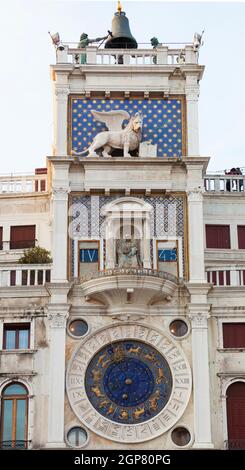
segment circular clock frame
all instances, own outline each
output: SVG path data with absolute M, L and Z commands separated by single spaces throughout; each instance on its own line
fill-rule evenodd
M 191 390 L 191 372 L 189 364 L 182 350 L 168 334 L 146 324 L 138 324 L 129 323 L 111 325 L 101 329 L 87 336 L 79 344 L 72 356 L 67 369 L 67 393 L 70 404 L 75 414 L 84 425 L 92 431 L 103 437 L 117 442 L 128 443 L 143 442 L 157 437 L 170 429 L 182 416 L 189 401 Z M 157 387 L 147 389 L 140 394 L 136 396 L 128 408 L 121 406 L 123 395 L 127 390 L 123 390 L 121 395 L 114 397 L 112 389 L 109 402 L 105 407 L 99 408 L 104 399 L 107 399 L 108 389 L 100 389 L 101 383 L 96 389 L 96 383 L 88 382 L 93 377 L 92 370 L 101 372 L 99 368 L 92 367 L 100 360 L 104 364 L 106 357 L 102 357 L 108 349 L 112 348 L 113 354 L 119 353 L 118 361 L 109 361 L 104 366 L 105 370 L 103 377 L 108 377 L 113 371 L 113 362 L 119 369 L 125 359 L 120 356 L 120 345 L 126 345 L 130 347 L 130 343 L 136 347 L 145 346 L 145 355 L 156 352 L 157 358 L 163 361 L 166 376 L 167 367 L 169 370 L 168 381 L 171 377 L 171 387 L 168 388 L 165 403 L 160 404 L 152 415 L 142 414 L 142 401 L 147 404 L 146 408 L 149 412 L 149 403 Z M 130 381 L 135 379 L 132 373 L 136 365 L 135 361 L 140 360 L 134 352 L 127 356 L 129 361 L 134 362 L 132 370 L 130 365 L 125 376 L 119 370 L 119 389 L 124 384 L 130 386 Z M 141 378 L 145 379 L 144 374 L 149 374 L 150 379 L 152 374 L 155 382 L 157 377 L 157 369 L 162 367 L 152 368 L 151 359 L 142 361 L 141 356 Z M 119 399 L 119 412 L 112 420 L 108 411 L 111 403 L 117 402 L 115 398 Z M 124 413 L 120 414 L 125 408 L 126 412 L 130 409 L 130 416 Z M 111 369 L 107 369 L 110 363 Z M 95 388 L 91 393 L 91 387 Z

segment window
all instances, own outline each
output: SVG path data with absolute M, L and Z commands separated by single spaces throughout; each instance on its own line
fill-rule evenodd
M 76 319 L 78 320 L 73 320 L 69 325 L 68 331 L 69 331 L 72 336 L 77 337 L 81 337 L 85 335 L 87 333 L 88 329 L 88 325 L 85 321 L 81 319 Z
M 206 225 L 206 247 L 209 248 L 229 249 L 230 247 L 230 226 L 228 225 Z
M 87 443 L 88 437 L 86 430 L 80 427 L 74 427 L 70 429 L 67 435 L 67 440 L 69 444 L 73 447 L 81 447 Z
M 7 350 L 18 349 L 28 349 L 30 346 L 30 323 L 24 323 L 22 324 L 4 324 L 3 345 L 3 349 Z
M 30 248 L 35 246 L 35 225 L 31 225 L 27 226 L 12 226 L 10 232 L 10 249 L 17 249 Z
M 178 337 L 182 337 L 186 335 L 188 331 L 188 326 L 183 320 L 177 319 L 171 322 L 169 326 L 170 331 L 174 336 Z
M 245 226 L 239 226 L 237 227 L 238 237 L 238 248 L 241 249 L 245 249 Z
M 0 227 L 0 250 L 4 249 L 3 248 L 3 247 L 2 240 L 3 242 L 2 237 L 3 233 L 3 229 L 4 228 Z
M 27 448 L 27 427 L 28 405 L 28 394 L 26 389 L 21 383 L 12 383 L 5 387 L 2 394 L 1 407 L 1 431 L 0 435 L 1 447 L 6 449 L 9 448 Z
M 245 348 L 245 322 L 243 323 L 223 323 L 223 347 L 226 348 Z

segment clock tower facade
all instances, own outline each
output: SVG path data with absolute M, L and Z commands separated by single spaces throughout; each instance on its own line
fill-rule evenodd
M 48 158 L 51 177 L 52 203 L 52 250 L 53 258 L 52 281 L 49 285 L 50 301 L 47 307 L 50 329 L 50 379 L 47 447 L 58 448 L 67 445 L 89 449 L 102 448 L 141 449 L 212 448 L 208 336 L 209 304 L 207 298 L 209 290 L 204 268 L 203 208 L 203 175 L 209 159 L 200 155 L 198 137 L 198 108 L 199 84 L 205 68 L 198 63 L 198 49 L 193 43 L 178 49 L 159 43 L 152 48 L 140 49 L 129 31 L 131 48 L 127 48 L 113 30 L 103 49 L 89 44 L 76 49 L 65 45 L 57 46 L 56 64 L 51 66 L 54 102 L 54 138 L 53 155 Z M 120 9 L 114 16 L 114 28 L 128 19 Z

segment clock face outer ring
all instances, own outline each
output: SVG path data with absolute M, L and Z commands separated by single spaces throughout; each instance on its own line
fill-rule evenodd
M 144 442 L 157 437 L 169 430 L 180 418 L 183 414 L 189 401 L 191 390 L 191 372 L 189 364 L 182 350 L 169 335 L 156 328 L 146 324 L 129 323 L 125 324 L 120 323 L 105 327 L 91 334 L 81 341 L 71 358 L 67 369 L 66 384 L 68 398 L 73 411 L 82 423 L 92 431 L 103 437 L 117 442 L 128 443 Z M 85 381 L 86 373 L 91 362 L 98 352 L 112 344 L 131 340 L 140 342 L 154 349 L 167 361 L 172 377 L 172 391 L 166 404 L 157 415 L 143 422 L 123 423 L 113 421 L 99 413 L 94 407 L 87 395 Z

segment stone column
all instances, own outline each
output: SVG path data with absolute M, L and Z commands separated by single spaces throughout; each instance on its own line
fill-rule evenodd
M 66 321 L 68 317 L 69 309 L 69 305 L 63 303 L 61 304 L 51 304 L 48 306 L 49 334 L 50 356 L 49 379 L 49 395 L 48 418 L 48 441 L 45 447 L 54 448 L 65 447 L 64 436 L 64 410 L 65 388 L 65 351 Z M 65 292 L 67 295 L 67 287 L 65 287 Z
M 199 86 L 197 83 L 197 76 L 186 76 L 186 96 L 187 118 L 187 156 L 199 156 L 199 133 L 198 110 Z
M 66 156 L 68 152 L 67 145 L 67 118 L 68 100 L 69 90 L 66 85 L 65 87 L 58 84 L 56 86 L 54 97 L 54 152 L 56 156 Z
M 188 222 L 189 244 L 189 276 L 190 282 L 206 282 L 205 270 L 204 263 L 204 245 L 203 222 L 203 190 L 199 187 L 191 189 L 187 192 L 188 196 Z
M 193 384 L 194 406 L 194 429 L 195 439 L 194 448 L 202 448 L 204 449 L 213 448 L 211 429 L 210 387 L 209 368 L 208 335 L 208 330 L 209 306 L 194 304 L 189 305 L 189 316 L 191 320 L 192 330 L 192 356 Z

